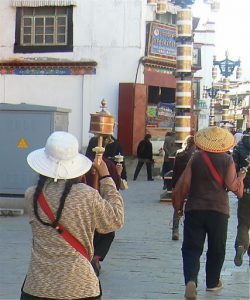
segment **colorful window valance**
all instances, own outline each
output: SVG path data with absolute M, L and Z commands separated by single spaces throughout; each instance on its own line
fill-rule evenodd
M 34 7 L 51 6 L 64 6 L 77 5 L 77 1 L 75 0 L 12 0 L 11 3 L 12 6 L 17 7 Z

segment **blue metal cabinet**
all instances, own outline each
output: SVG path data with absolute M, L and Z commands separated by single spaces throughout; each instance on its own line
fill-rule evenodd
M 33 150 L 44 147 L 47 139 L 50 134 L 55 131 L 68 131 L 68 115 L 71 110 L 61 108 L 46 106 L 23 104 L 14 104 L 0 103 L 0 189 L 0 195 L 11 196 L 19 195 L 22 196 L 27 188 L 37 182 L 37 175 L 28 165 L 26 159 L 28 154 Z

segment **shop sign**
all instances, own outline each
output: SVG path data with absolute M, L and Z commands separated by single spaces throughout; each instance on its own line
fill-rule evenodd
M 207 109 L 208 108 L 207 105 L 206 101 L 202 100 L 198 100 L 197 102 L 199 110 L 200 109 Z
M 167 61 L 176 62 L 176 40 L 175 42 L 176 36 L 176 26 L 161 24 L 153 22 L 147 23 L 146 51 L 145 55 L 152 58 L 156 58 Z
M 148 105 L 147 110 L 147 127 L 161 128 L 164 129 L 171 129 L 174 127 L 175 115 L 175 104 L 171 103 L 165 103 L 161 102 L 157 105 Z

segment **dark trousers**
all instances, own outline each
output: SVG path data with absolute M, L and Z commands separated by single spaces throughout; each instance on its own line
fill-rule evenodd
M 162 166 L 162 176 L 164 180 L 164 176 L 166 175 L 166 173 L 173 169 L 173 163 L 170 161 L 164 161 L 163 165 Z
M 235 248 L 240 245 L 245 247 L 244 248 L 247 252 L 248 250 L 248 255 L 250 256 L 249 233 L 250 225 L 250 194 L 244 193 L 244 194 L 242 198 L 238 200 L 238 206 L 237 215 L 238 219 L 237 234 L 235 242 Z
M 224 262 L 227 236 L 228 216 L 218 212 L 205 210 L 207 211 L 191 211 L 185 213 L 183 240 L 182 250 L 183 262 L 183 267 L 185 283 L 186 285 L 188 281 L 195 281 L 197 283 L 200 266 L 200 257 L 202 254 L 205 240 L 207 235 L 208 247 L 206 258 L 206 287 L 211 288 L 217 286 L 219 280 L 222 267 Z
M 179 226 L 180 218 L 177 211 L 175 210 L 174 209 L 173 218 L 173 225 L 172 229 L 175 230 L 175 229 L 179 229 Z
M 95 256 L 99 256 L 101 261 L 104 260 L 104 259 L 108 252 L 113 241 L 115 236 L 115 232 L 111 232 L 106 234 L 101 234 L 96 231 L 95 230 L 94 239 L 94 254 Z
M 136 180 L 143 165 L 144 164 L 144 161 L 140 160 L 139 159 L 135 170 L 134 176 L 134 180 Z M 147 173 L 147 178 L 148 180 L 152 179 L 152 162 L 148 161 L 149 162 L 145 162 L 146 163 Z

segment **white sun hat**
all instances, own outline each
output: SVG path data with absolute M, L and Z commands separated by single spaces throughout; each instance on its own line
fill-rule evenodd
M 56 131 L 49 136 L 46 143 L 45 148 L 40 149 L 32 151 L 27 157 L 27 161 L 30 167 L 39 174 L 52 178 L 56 181 L 59 179 L 69 179 L 76 178 L 86 173 L 92 166 L 92 162 L 85 156 L 79 153 L 78 149 L 79 147 L 76 137 L 71 134 L 67 132 L 60 131 Z

